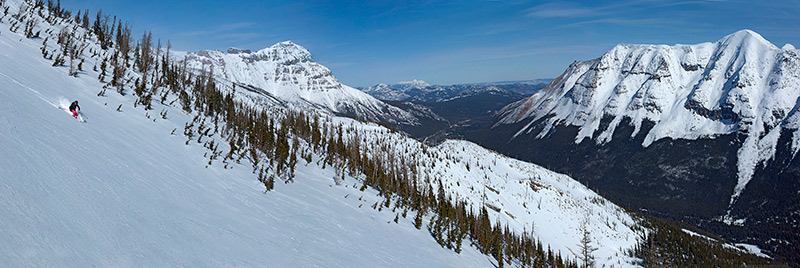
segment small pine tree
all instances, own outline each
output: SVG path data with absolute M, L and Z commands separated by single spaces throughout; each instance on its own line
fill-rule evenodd
M 581 266 L 585 268 L 594 267 L 595 263 L 593 252 L 597 250 L 598 248 L 593 247 L 592 244 L 591 234 L 589 230 L 589 221 L 587 216 L 581 223 L 579 230 L 581 234 L 581 239 L 578 246 L 580 251 L 578 255 L 577 253 Z
M 270 175 L 266 181 L 265 183 L 266 191 L 272 191 L 270 190 L 274 189 L 274 176 L 272 175 Z
M 421 229 L 422 225 L 422 221 L 423 213 L 422 211 L 418 211 L 414 219 L 414 224 L 415 228 L 420 229 Z
M 105 76 L 106 76 L 107 60 L 108 59 L 104 58 L 100 66 L 100 73 L 98 77 L 98 78 L 100 82 L 104 82 Z

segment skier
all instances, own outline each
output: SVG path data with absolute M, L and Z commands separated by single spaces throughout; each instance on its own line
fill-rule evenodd
M 80 109 L 80 105 L 79 107 L 78 102 L 76 99 L 69 107 L 69 109 L 72 113 L 74 118 L 78 119 L 78 112 Z

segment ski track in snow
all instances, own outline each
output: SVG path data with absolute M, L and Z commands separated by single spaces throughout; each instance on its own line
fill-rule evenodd
M 1 75 L 13 82 L 32 92 L 33 93 L 43 101 L 52 106 L 56 108 L 65 108 L 67 107 L 62 104 L 56 104 L 48 100 L 38 91 L 28 86 L 24 85 L 18 81 L 7 75 L 3 73 L 0 73 L 0 75 Z

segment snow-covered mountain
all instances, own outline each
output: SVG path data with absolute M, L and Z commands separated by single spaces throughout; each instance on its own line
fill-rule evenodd
M 800 52 L 791 45 L 775 46 L 753 31 L 743 29 L 717 41 L 692 45 L 617 45 L 597 59 L 576 62 L 544 89 L 503 109 L 496 118 L 485 126 L 465 128 L 463 136 L 491 149 L 571 175 L 615 202 L 654 215 L 676 218 L 697 226 L 703 226 L 739 242 L 755 243 L 786 256 L 798 256 L 800 236 L 794 232 L 800 225 L 794 218 L 800 211 L 800 164 L 796 158 L 800 145 L 800 114 Z
M 545 137 L 556 125 L 575 126 L 580 129 L 574 139 L 576 144 L 588 138 L 599 144 L 609 143 L 618 125 L 626 118 L 633 128 L 632 137 L 638 134 L 644 121 L 655 123 L 647 132 L 642 144 L 645 148 L 654 142 L 665 138 L 694 140 L 738 132 L 746 138 L 738 149 L 737 158 L 738 181 L 729 201 L 734 203 L 752 177 L 757 165 L 774 158 L 778 139 L 783 132 L 792 133 L 791 151 L 795 154 L 800 150 L 800 116 L 795 112 L 800 106 L 800 52 L 790 45 L 778 48 L 753 31 L 741 30 L 715 42 L 692 45 L 617 45 L 598 59 L 575 62 L 559 77 L 543 90 L 526 99 L 508 106 L 502 112 L 501 124 L 529 122 L 514 135 L 535 135 L 540 138 Z M 534 123 L 542 119 L 544 127 L 533 133 Z M 603 118 L 611 119 L 608 125 L 600 126 Z
M 225 52 L 213 50 L 185 53 L 183 59 L 191 69 L 198 71 L 209 71 L 213 69 L 213 73 L 219 80 L 227 82 L 230 87 L 234 84 L 254 92 L 259 92 L 267 98 L 273 98 L 286 102 L 298 108 L 320 108 L 339 115 L 346 115 L 365 120 L 401 125 L 417 125 L 419 120 L 409 113 L 398 108 L 382 102 L 367 94 L 339 82 L 328 68 L 314 61 L 309 51 L 303 47 L 290 41 L 284 41 L 254 52 L 242 49 L 232 48 Z
M 404 81 L 389 85 L 390 84 L 382 83 L 376 85 L 361 89 L 362 91 L 379 99 L 390 101 L 403 101 L 412 100 L 416 95 L 434 94 L 445 90 L 439 86 L 433 86 L 422 80 L 417 80 L 415 79 L 410 81 Z
M 429 87 L 432 85 L 422 80 L 412 79 L 414 80 L 406 81 L 402 81 L 397 83 L 398 85 L 402 85 L 407 88 L 422 88 Z

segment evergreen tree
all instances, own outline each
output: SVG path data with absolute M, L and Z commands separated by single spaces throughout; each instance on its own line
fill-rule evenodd
M 579 230 L 581 237 L 579 244 L 579 253 L 577 254 L 580 261 L 582 267 L 587 268 L 594 267 L 595 261 L 593 254 L 598 248 L 594 247 L 592 244 L 591 234 L 589 230 L 590 229 L 588 214 L 581 223 Z
M 104 82 L 105 76 L 106 76 L 107 60 L 106 58 L 103 58 L 103 61 L 101 62 L 100 69 L 100 73 L 98 79 L 100 82 Z
M 89 30 L 89 16 L 88 18 L 89 11 L 87 8 L 83 14 L 82 21 L 81 27 L 82 26 L 85 30 Z
M 423 213 L 422 211 L 417 211 L 416 215 L 414 219 L 414 225 L 416 229 L 421 229 L 422 225 L 422 221 Z

